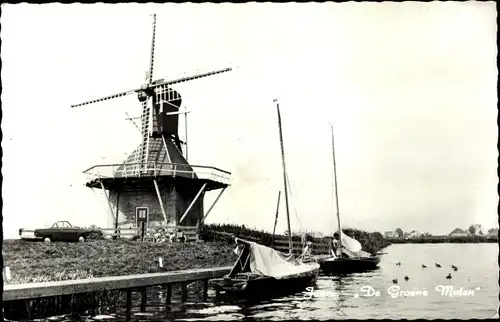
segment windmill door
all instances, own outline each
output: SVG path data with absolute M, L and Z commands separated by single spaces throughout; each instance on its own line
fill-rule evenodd
M 149 207 L 136 207 L 136 223 L 138 228 L 142 228 L 143 226 L 147 226 L 149 217 L 148 208 Z

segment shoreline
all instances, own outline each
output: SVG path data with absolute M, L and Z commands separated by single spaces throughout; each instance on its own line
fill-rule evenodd
M 386 240 L 393 244 L 418 244 L 441 243 L 498 243 L 498 236 L 474 236 L 460 237 L 438 236 L 428 236 L 424 237 L 414 238 L 409 239 L 399 238 L 386 238 Z

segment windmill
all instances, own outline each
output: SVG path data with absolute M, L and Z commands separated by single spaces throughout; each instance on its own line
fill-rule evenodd
M 151 187 L 154 186 L 156 194 L 164 221 L 173 224 L 190 223 L 202 221 L 208 214 L 203 215 L 203 196 L 205 191 L 222 189 L 221 194 L 228 185 L 230 173 L 213 167 L 189 165 L 181 147 L 187 143 L 180 140 L 178 132 L 178 120 L 180 113 L 185 115 L 190 112 L 181 110 L 182 96 L 170 86 L 177 84 L 231 71 L 231 67 L 172 80 L 159 79 L 153 80 L 156 26 L 156 14 L 153 14 L 153 28 L 149 68 L 147 72 L 146 83 L 138 88 L 73 105 L 72 108 L 84 106 L 130 95 L 136 94 L 141 105 L 140 125 L 135 124 L 133 116 L 126 118 L 134 123 L 141 133 L 141 140 L 139 145 L 124 162 L 118 165 L 96 165 L 83 172 L 93 178 L 86 185 L 91 188 L 100 188 L 104 191 L 109 189 L 108 204 L 116 228 L 118 227 L 119 213 L 123 215 L 122 222 L 134 222 L 133 211 L 135 209 L 135 221 L 138 226 L 140 221 L 148 223 L 157 219 L 149 217 L 158 217 L 157 205 L 151 198 Z M 111 169 L 113 173 L 105 176 L 101 174 Z M 187 217 L 190 211 L 195 215 Z M 193 189 L 199 190 L 195 195 Z M 206 179 L 208 172 L 210 178 Z

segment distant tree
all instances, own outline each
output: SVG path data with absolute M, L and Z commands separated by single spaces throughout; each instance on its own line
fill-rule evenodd
M 399 238 L 403 237 L 404 233 L 402 229 L 401 228 L 397 228 L 395 231 Z
M 483 236 L 484 234 L 482 230 L 480 230 L 478 234 L 478 235 Z
M 488 234 L 491 235 L 498 235 L 498 228 L 492 228 L 488 230 Z
M 478 235 L 483 235 L 483 228 L 481 224 L 476 224 L 474 225 L 475 229 L 475 233 Z
M 314 237 L 319 238 L 323 238 L 324 236 L 325 235 L 321 232 L 317 232 L 313 234 Z
M 468 231 L 471 235 L 475 236 L 476 230 L 476 229 L 475 225 L 470 225 L 468 229 Z

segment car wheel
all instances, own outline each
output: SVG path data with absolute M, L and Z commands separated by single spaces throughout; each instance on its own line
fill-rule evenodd
M 44 238 L 44 242 L 49 243 L 51 242 L 51 238 L 48 236 Z
M 79 236 L 78 241 L 80 242 L 84 242 L 85 241 L 85 237 L 83 236 Z

